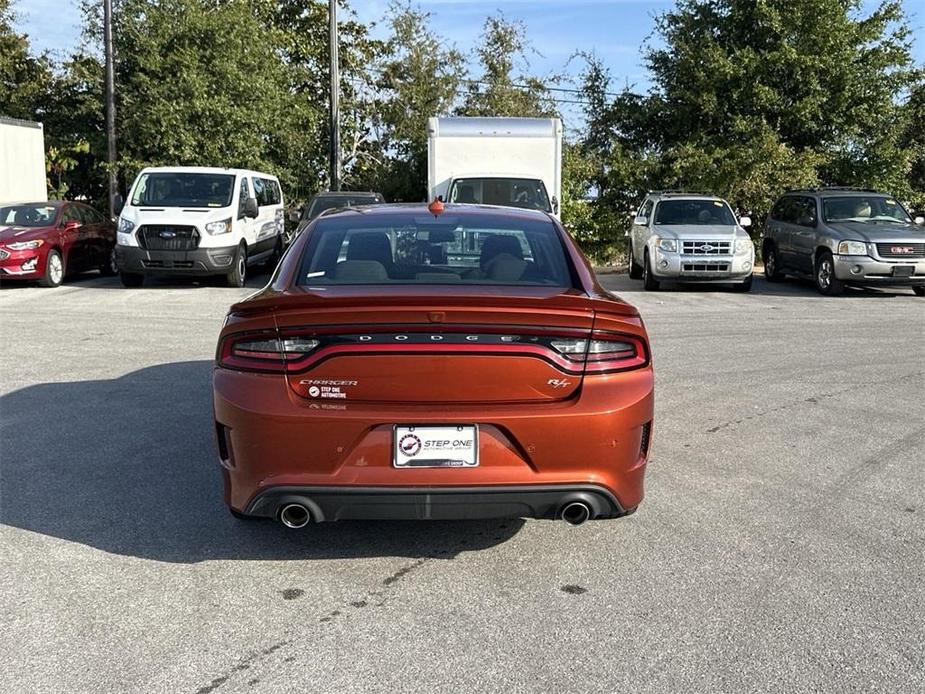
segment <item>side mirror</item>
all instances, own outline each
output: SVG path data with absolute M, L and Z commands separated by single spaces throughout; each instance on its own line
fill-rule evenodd
M 751 218 L 747 216 L 744 216 L 739 219 L 739 226 L 743 227 L 743 228 L 751 226 L 752 222 Z
M 245 201 L 244 210 L 244 216 L 247 218 L 257 218 L 259 214 L 259 210 L 258 205 L 256 198 L 251 197 Z
M 558 214 L 559 212 L 559 201 L 557 197 L 553 196 L 551 200 L 551 202 L 552 210 L 554 214 Z
M 81 222 L 77 220 L 68 220 L 63 223 L 62 228 L 65 231 L 72 231 L 78 229 L 82 226 Z
M 648 222 L 648 218 L 645 216 L 638 216 L 634 218 L 633 224 L 637 226 L 647 226 Z
M 288 214 L 288 220 L 292 223 L 297 224 L 301 218 L 301 214 L 300 210 L 290 210 Z
M 118 217 L 121 213 L 124 208 L 125 202 L 123 197 L 120 193 L 116 193 L 113 199 L 113 211 L 115 216 Z
M 917 225 L 925 225 L 925 217 L 921 216 L 917 216 L 916 218 L 915 216 L 914 223 Z

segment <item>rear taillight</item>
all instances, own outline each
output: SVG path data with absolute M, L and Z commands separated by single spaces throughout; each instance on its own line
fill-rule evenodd
M 577 363 L 584 363 L 586 373 L 606 373 L 637 368 L 645 365 L 649 361 L 644 341 L 634 336 L 614 333 L 594 332 L 590 340 L 581 338 L 555 338 L 549 343 L 553 348 L 567 359 Z
M 219 356 L 220 365 L 231 368 L 254 371 L 284 372 L 289 362 L 304 358 L 319 346 L 319 340 L 310 337 L 292 336 L 279 337 L 275 332 L 267 331 L 263 332 L 228 336 L 223 342 Z

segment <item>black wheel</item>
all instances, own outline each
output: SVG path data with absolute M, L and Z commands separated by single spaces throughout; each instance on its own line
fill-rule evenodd
M 912 289 L 915 295 L 919 297 L 925 297 L 925 286 L 913 286 Z
M 765 278 L 770 282 L 777 282 L 783 280 L 783 276 L 781 269 L 779 257 L 776 248 L 769 245 L 764 253 L 764 270 Z
M 115 252 L 113 248 L 109 254 L 108 258 L 104 263 L 99 266 L 99 271 L 102 276 L 111 277 L 120 273 L 115 259 Z
M 632 244 L 630 245 L 629 262 L 629 277 L 632 279 L 643 279 L 643 268 L 636 263 L 634 255 L 634 250 Z
M 226 284 L 230 287 L 243 287 L 247 276 L 247 252 L 245 244 L 243 242 L 238 248 L 237 252 L 234 259 L 232 269 L 226 276 Z
M 61 254 L 55 249 L 49 251 L 46 258 L 45 273 L 39 281 L 40 286 L 51 288 L 60 286 L 64 278 L 65 271 L 64 264 Z
M 816 263 L 815 274 L 816 285 L 819 292 L 824 295 L 833 296 L 841 294 L 844 290 L 844 284 L 835 276 L 834 260 L 830 251 L 822 251 L 819 256 Z
M 749 276 L 748 279 L 743 282 L 734 284 L 732 289 L 737 292 L 746 293 L 751 291 L 753 282 L 753 276 Z
M 647 250 L 644 255 L 643 275 L 644 289 L 647 291 L 658 291 L 660 287 L 660 283 L 652 274 L 650 264 L 650 259 Z
M 282 236 L 278 236 L 273 252 L 265 262 L 265 269 L 272 274 L 275 270 L 282 256 L 284 245 Z
M 120 272 L 120 278 L 123 286 L 127 288 L 137 288 L 142 286 L 145 278 L 143 274 L 123 272 Z

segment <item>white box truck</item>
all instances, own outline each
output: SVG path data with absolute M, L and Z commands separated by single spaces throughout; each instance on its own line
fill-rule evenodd
M 544 210 L 558 217 L 561 197 L 562 132 L 561 121 L 556 118 L 523 118 L 437 117 L 428 119 L 428 191 L 430 201 L 439 197 L 445 202 L 501 205 Z
M 44 136 L 42 124 L 33 122 L 0 117 L 0 204 L 12 202 L 43 202 L 47 200 Z

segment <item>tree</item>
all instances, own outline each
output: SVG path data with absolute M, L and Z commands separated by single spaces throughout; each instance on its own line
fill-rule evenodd
M 28 36 L 15 32 L 12 25 L 15 17 L 10 0 L 0 0 L 0 91 L 3 95 L 3 99 L 0 103 L 0 115 L 27 120 L 35 120 L 37 110 L 41 104 L 51 76 L 50 59 L 45 55 L 37 57 L 30 54 Z
M 452 111 L 465 69 L 463 55 L 432 30 L 429 23 L 430 14 L 405 3 L 393 2 L 390 8 L 391 35 L 384 45 L 380 65 L 373 67 L 377 97 L 374 103 L 373 138 L 379 149 L 378 159 L 367 171 L 367 187 L 379 190 L 390 200 L 420 201 L 426 193 L 427 179 L 427 121 L 429 117 L 446 115 Z
M 472 116 L 550 117 L 558 115 L 555 102 L 546 86 L 559 80 L 554 76 L 543 79 L 520 72 L 514 73 L 518 65 L 530 69 L 526 54 L 531 49 L 523 22 L 507 20 L 502 13 L 486 19 L 480 45 L 473 51 L 483 72 L 477 80 L 469 80 L 469 86 L 463 103 L 459 110 L 459 115 Z

